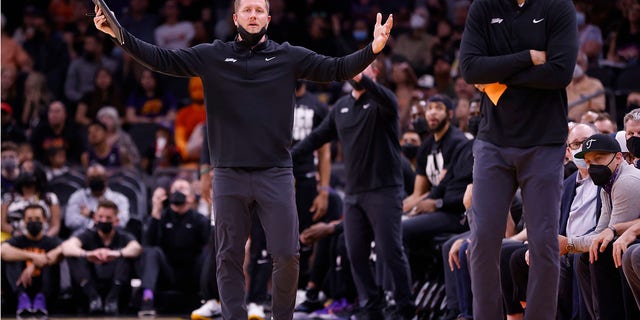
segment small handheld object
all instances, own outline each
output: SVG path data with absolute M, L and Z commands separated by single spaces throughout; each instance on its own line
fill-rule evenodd
M 97 5 L 105 16 L 109 25 L 113 31 L 119 44 L 122 45 L 124 44 L 123 30 L 117 19 L 115 17 L 113 13 L 106 4 L 104 0 L 93 0 L 94 4 Z

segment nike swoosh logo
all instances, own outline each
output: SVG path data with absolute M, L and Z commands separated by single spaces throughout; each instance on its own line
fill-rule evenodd
M 533 23 L 536 24 L 541 22 L 545 19 L 543 18 L 538 20 L 534 19 L 533 18 Z
M 223 61 L 228 62 L 230 62 L 235 63 L 237 60 L 233 58 L 227 58 Z
M 268 58 L 265 58 L 265 61 L 268 62 L 276 58 L 277 57 L 272 57 Z

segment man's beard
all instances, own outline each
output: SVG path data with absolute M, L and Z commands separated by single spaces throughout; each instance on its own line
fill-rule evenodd
M 449 117 L 447 115 L 447 117 L 440 121 L 435 128 L 433 128 L 429 127 L 429 131 L 432 133 L 436 133 L 439 132 L 444 129 L 444 128 L 449 121 Z

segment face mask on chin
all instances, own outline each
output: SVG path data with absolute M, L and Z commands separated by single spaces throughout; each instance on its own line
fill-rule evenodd
M 266 27 L 262 27 L 262 29 L 257 33 L 251 33 L 249 32 L 240 25 L 237 26 L 237 29 L 240 36 L 242 40 L 239 42 L 244 44 L 248 47 L 253 47 L 258 44 L 263 37 L 266 33 L 267 31 Z

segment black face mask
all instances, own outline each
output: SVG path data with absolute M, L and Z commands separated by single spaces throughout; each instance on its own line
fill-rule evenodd
M 176 192 L 171 193 L 169 197 L 169 202 L 174 205 L 179 206 L 180 206 L 186 203 L 186 195 L 178 191 L 174 191 Z
M 105 190 L 106 184 L 105 180 L 98 178 L 91 178 L 93 179 L 89 179 L 89 187 L 92 193 L 100 193 Z
M 26 223 L 26 228 L 29 234 L 34 237 L 38 235 L 39 235 L 43 228 L 43 223 L 40 221 L 30 221 Z
M 591 164 L 588 169 L 589 174 L 594 184 L 598 186 L 603 187 L 609 182 L 613 173 L 608 167 L 615 158 L 615 155 L 607 165 L 599 165 Z
M 238 25 L 237 29 L 242 39 L 241 43 L 242 43 L 249 47 L 252 47 L 258 44 L 259 42 L 266 33 L 267 29 L 264 27 L 257 33 L 251 33 L 249 32 L 240 25 Z
M 416 157 L 419 146 L 407 144 L 401 146 L 402 152 L 407 158 L 411 160 L 415 158 Z
M 90 62 L 95 62 L 97 59 L 97 54 L 93 52 L 85 52 L 83 55 L 86 60 Z
M 353 80 L 349 80 L 350 85 L 352 86 L 354 90 L 358 91 L 362 91 L 365 90 L 364 86 L 359 82 L 357 82 Z
M 479 132 L 479 127 L 481 119 L 481 117 L 479 116 L 473 116 L 469 118 L 468 125 L 468 130 L 474 137 L 477 136 L 478 130 Z
M 627 148 L 632 155 L 637 158 L 640 158 L 640 137 L 634 136 L 633 136 L 628 139 L 627 138 L 626 144 Z
M 421 116 L 412 122 L 413 129 L 421 136 L 428 132 L 428 126 L 427 122 L 425 118 Z
M 109 234 L 113 229 L 113 224 L 110 222 L 99 222 L 96 224 L 96 228 L 100 231 L 105 234 Z

